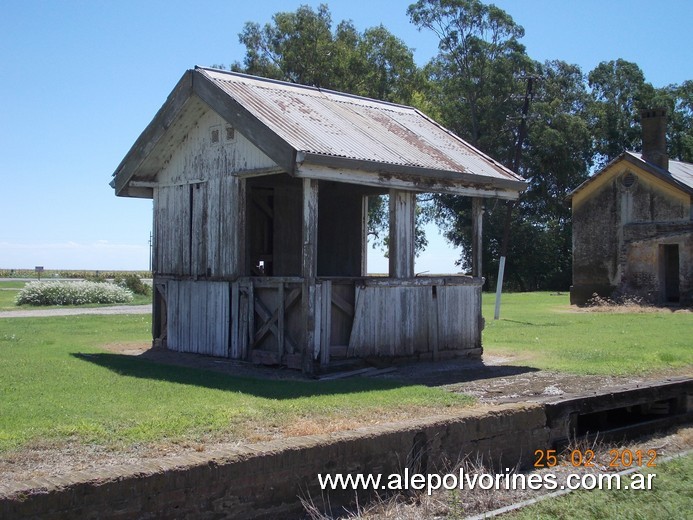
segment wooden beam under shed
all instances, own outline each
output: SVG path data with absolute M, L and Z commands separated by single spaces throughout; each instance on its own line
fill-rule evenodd
M 482 239 L 483 235 L 482 231 L 483 211 L 483 199 L 475 196 L 472 200 L 472 276 L 477 277 L 482 277 Z
M 302 302 L 302 307 L 304 319 L 304 337 L 302 359 L 302 366 L 304 374 L 312 374 L 314 370 L 314 354 L 316 339 L 315 329 L 316 313 L 316 287 L 317 259 L 318 217 L 318 180 L 305 178 L 303 184 L 302 253 L 302 275 L 303 279 Z
M 391 189 L 389 197 L 389 219 L 390 225 L 389 248 L 389 276 L 396 278 L 410 278 L 414 276 L 415 245 L 415 229 L 416 193 L 409 191 Z

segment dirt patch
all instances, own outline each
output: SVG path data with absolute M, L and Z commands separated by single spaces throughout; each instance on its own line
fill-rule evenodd
M 685 369 L 663 373 L 632 376 L 578 375 L 542 370 L 523 365 L 524 357 L 504 357 L 484 356 L 483 361 L 457 360 L 441 363 L 424 363 L 400 367 L 397 371 L 383 376 L 415 383 L 441 387 L 453 392 L 464 393 L 476 397 L 481 404 L 496 404 L 518 402 L 540 402 L 579 395 L 602 392 L 607 389 L 634 385 L 684 376 L 690 376 L 690 370 Z
M 565 313 L 602 313 L 625 314 L 660 313 L 693 314 L 693 309 L 685 307 L 680 307 L 676 306 L 666 307 L 648 305 L 632 304 L 610 304 L 608 305 L 600 305 L 586 306 L 582 307 L 573 305 L 557 306 L 553 309 L 554 312 Z

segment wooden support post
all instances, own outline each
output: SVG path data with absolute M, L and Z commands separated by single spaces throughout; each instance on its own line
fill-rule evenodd
M 304 374 L 312 374 L 314 370 L 314 351 L 317 338 L 315 333 L 316 313 L 320 311 L 316 307 L 316 296 L 317 248 L 318 226 L 318 180 L 304 178 L 303 187 L 302 250 L 303 248 L 302 263 L 303 289 L 302 294 L 302 306 L 304 321 L 304 335 L 302 361 L 302 366 Z
M 472 276 L 477 277 L 482 277 L 482 230 L 483 208 L 483 199 L 476 197 L 472 199 Z
M 414 192 L 391 189 L 389 195 L 389 221 L 390 225 L 389 244 L 389 276 L 397 278 L 410 278 L 414 276 L 415 243 L 415 228 L 416 196 Z
M 362 196 L 362 201 L 361 235 L 361 276 L 367 276 L 368 272 L 367 262 L 368 252 L 368 234 L 369 212 L 368 214 L 369 207 L 368 196 Z
M 240 359 L 240 345 L 242 340 L 239 336 L 239 322 L 241 318 L 240 307 L 240 293 L 239 282 L 236 281 L 231 284 L 230 296 L 231 300 L 230 330 L 229 351 L 228 357 L 235 359 Z
M 329 365 L 330 359 L 331 335 L 331 319 L 332 297 L 332 282 L 327 280 L 322 282 L 322 304 L 321 309 L 322 321 L 320 343 L 320 361 L 321 365 L 325 366 Z
M 284 344 L 285 322 L 285 295 L 284 284 L 283 282 L 279 284 L 278 292 L 277 323 L 277 345 L 279 360 L 281 361 L 284 354 Z

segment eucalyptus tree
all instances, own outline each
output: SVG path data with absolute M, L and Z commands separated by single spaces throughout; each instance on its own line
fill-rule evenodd
M 247 22 L 238 39 L 247 49 L 242 63 L 235 62 L 231 68 L 238 71 L 308 85 L 331 89 L 393 102 L 410 103 L 420 81 L 420 73 L 414 61 L 412 49 L 381 25 L 359 32 L 351 21 L 341 21 L 334 28 L 328 5 L 322 4 L 315 10 L 309 6 L 302 6 L 293 12 L 279 12 L 272 16 L 272 21 L 262 26 L 256 22 Z
M 637 64 L 621 59 L 611 61 L 603 61 L 588 74 L 588 84 L 591 89 L 592 103 L 590 110 L 590 121 L 594 139 L 597 166 L 601 167 L 618 156 L 625 150 L 635 150 L 639 148 L 641 137 L 641 130 L 638 124 L 640 109 L 650 108 L 655 92 L 654 87 L 645 81 L 644 73 Z
M 427 71 L 433 87 L 432 91 L 445 124 L 473 145 L 508 164 L 512 159 L 516 124 L 509 124 L 506 116 L 519 113 L 525 87 L 524 76 L 531 71 L 532 63 L 519 40 L 524 36 L 524 29 L 513 21 L 512 17 L 494 5 L 486 5 L 478 0 L 420 0 L 408 8 L 409 19 L 421 30 L 430 30 L 439 38 L 438 55 L 428 64 Z
M 693 80 L 688 80 L 679 85 L 670 85 L 656 90 L 652 103 L 652 107 L 667 107 L 668 118 L 667 137 L 668 153 L 670 158 L 686 162 L 693 163 Z

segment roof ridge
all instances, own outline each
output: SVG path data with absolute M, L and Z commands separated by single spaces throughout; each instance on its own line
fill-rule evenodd
M 377 104 L 413 110 L 417 109 L 410 105 L 392 102 L 346 92 L 338 91 L 330 89 L 282 80 L 253 75 L 245 73 L 210 67 L 195 65 L 195 70 L 208 71 L 241 78 L 245 78 L 263 83 L 277 84 L 297 90 L 306 90 L 331 95 L 342 98 L 349 98 L 372 102 Z

